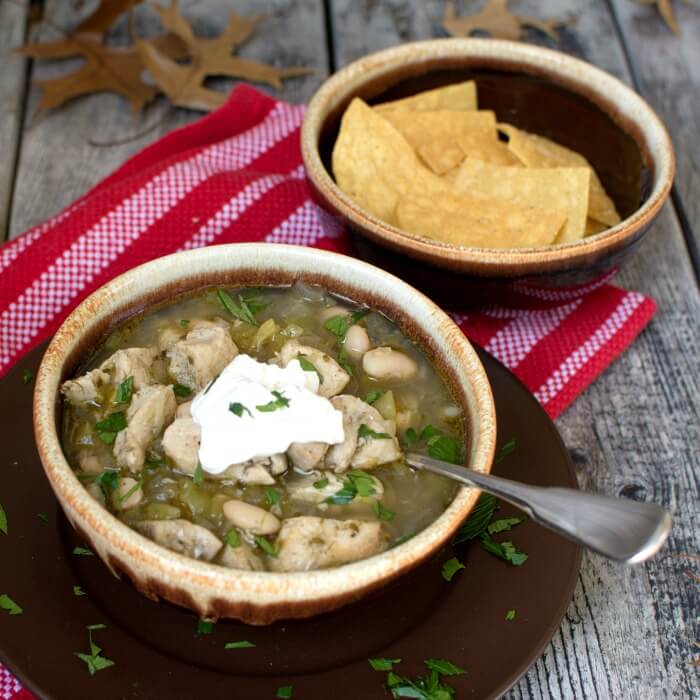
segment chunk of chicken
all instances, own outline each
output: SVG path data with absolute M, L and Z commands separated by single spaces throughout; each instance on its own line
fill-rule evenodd
M 113 452 L 118 465 L 129 469 L 133 472 L 140 471 L 144 465 L 146 448 L 161 434 L 165 426 L 172 422 L 175 415 L 176 407 L 175 397 L 172 386 L 155 385 L 145 387 L 136 392 L 127 411 L 127 427 L 117 434 Z
M 293 360 L 302 355 L 310 361 L 321 375 L 321 381 L 318 392 L 320 396 L 329 398 L 338 394 L 343 390 L 350 380 L 350 376 L 335 360 L 325 353 L 313 347 L 302 345 L 297 340 L 290 340 L 281 348 L 280 357 L 281 366 L 285 367 Z
M 208 474 L 211 479 L 229 480 L 249 485 L 271 485 L 276 482 L 275 477 L 285 472 L 288 468 L 287 457 L 283 452 L 266 457 L 253 459 L 243 463 L 232 465 L 220 474 Z
M 162 444 L 163 450 L 168 458 L 174 463 L 175 467 L 184 473 L 191 475 L 195 473 L 199 461 L 198 457 L 199 447 L 201 440 L 201 427 L 191 418 L 178 418 L 167 427 L 163 435 Z
M 295 442 L 290 445 L 287 452 L 289 458 L 295 467 L 302 471 L 307 472 L 318 468 L 322 463 L 325 455 L 329 448 L 329 444 L 321 442 L 307 442 L 303 443 Z
M 165 352 L 171 349 L 178 341 L 182 339 L 187 332 L 186 328 L 180 325 L 169 324 L 159 328 L 157 332 L 157 344 L 160 351 Z
M 155 542 L 175 552 L 200 560 L 211 561 L 217 554 L 224 544 L 216 536 L 207 529 L 183 519 L 176 519 L 172 520 L 147 520 L 134 523 L 133 528 Z
M 170 373 L 180 384 L 189 388 L 193 391 L 198 391 L 202 389 L 230 363 L 238 355 L 238 350 L 227 329 L 220 325 L 208 321 L 206 325 L 200 325 L 189 332 L 185 338 L 177 342 L 165 353 L 170 361 Z
M 344 443 L 331 446 L 326 456 L 325 467 L 339 473 L 345 472 L 348 468 L 369 469 L 375 466 L 393 461 L 401 457 L 401 451 L 395 436 L 396 430 L 394 422 L 383 419 L 380 413 L 372 406 L 352 395 L 342 395 L 330 399 L 335 408 L 343 413 L 343 426 L 345 437 Z M 363 424 L 373 433 L 388 434 L 390 438 L 382 438 L 366 436 L 360 437 L 359 432 Z
M 357 520 L 338 520 L 307 516 L 285 519 L 276 539 L 278 550 L 277 558 L 270 558 L 270 568 L 275 571 L 306 571 L 337 566 L 369 557 L 383 549 L 387 543 L 380 522 L 368 522 Z
M 261 559 L 254 551 L 253 548 L 244 541 L 241 541 L 239 546 L 233 548 L 229 545 L 225 545 L 218 557 L 216 561 L 219 565 L 234 569 L 257 571 L 261 571 L 265 568 Z
M 142 348 L 136 347 L 117 351 L 101 364 L 100 368 L 104 371 L 111 372 L 113 383 L 119 384 L 129 377 L 133 377 L 133 389 L 137 390 L 154 383 L 150 369 L 153 362 L 158 355 L 158 351 L 153 348 Z
M 60 391 L 70 403 L 75 405 L 90 402 L 97 402 L 99 395 L 99 389 L 110 382 L 110 377 L 108 373 L 98 368 L 90 371 L 76 379 L 68 380 L 62 384 Z

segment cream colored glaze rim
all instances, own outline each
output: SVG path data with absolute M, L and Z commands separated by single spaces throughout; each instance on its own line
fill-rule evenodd
M 671 188 L 675 165 L 672 143 L 662 121 L 642 98 L 618 79 L 590 64 L 557 51 L 510 41 L 487 39 L 437 39 L 410 43 L 373 53 L 350 64 L 331 76 L 318 90 L 309 103 L 301 131 L 302 152 L 308 175 L 320 190 L 328 195 L 341 213 L 351 221 L 361 226 L 370 226 L 375 236 L 403 248 L 410 248 L 428 257 L 444 256 L 463 261 L 498 266 L 519 265 L 525 263 L 562 261 L 573 257 L 578 258 L 616 244 L 635 232 L 656 215 Z M 618 121 L 628 122 L 638 131 L 637 142 L 642 137 L 654 165 L 653 189 L 645 203 L 630 216 L 612 228 L 577 242 L 550 247 L 503 249 L 457 246 L 416 236 L 389 225 L 362 209 L 336 185 L 321 161 L 318 149 L 320 130 L 327 115 L 336 105 L 355 94 L 365 84 L 391 72 L 401 65 L 427 63 L 435 59 L 470 58 L 501 62 L 510 69 L 519 68 L 542 74 L 593 101 Z
M 231 570 L 178 555 L 146 539 L 116 519 L 91 498 L 75 476 L 63 454 L 55 426 L 58 391 L 63 365 L 78 345 L 78 338 L 124 307 L 125 301 L 151 293 L 173 281 L 192 278 L 194 287 L 206 284 L 206 275 L 239 269 L 281 270 L 330 276 L 342 283 L 367 290 L 408 310 L 416 323 L 430 333 L 437 343 L 440 354 L 462 382 L 468 399 L 469 420 L 474 429 L 469 465 L 478 471 L 488 472 L 493 458 L 496 430 L 493 400 L 486 374 L 475 352 L 453 321 L 426 297 L 393 276 L 363 262 L 337 254 L 299 247 L 268 244 L 231 244 L 178 253 L 135 268 L 109 282 L 81 303 L 58 330 L 45 354 L 37 374 L 34 401 L 35 434 L 45 471 L 70 520 L 88 534 L 99 555 L 106 561 L 110 551 L 114 551 L 142 577 L 151 577 L 188 591 L 202 610 L 214 598 L 263 606 L 267 604 L 309 601 L 325 596 L 340 596 L 392 577 L 431 552 L 458 527 L 479 494 L 475 489 L 461 488 L 452 504 L 438 519 L 412 539 L 385 553 L 334 569 L 296 573 L 251 572 Z

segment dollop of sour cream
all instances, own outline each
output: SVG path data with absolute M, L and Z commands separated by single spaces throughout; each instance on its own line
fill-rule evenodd
M 204 471 L 217 475 L 232 465 L 286 451 L 293 442 L 308 442 L 315 441 L 336 444 L 344 441 L 342 413 L 334 408 L 329 400 L 318 395 L 319 379 L 314 371 L 305 371 L 296 359 L 283 368 L 260 362 L 247 355 L 239 355 L 192 401 L 191 416 L 202 430 L 198 457 Z

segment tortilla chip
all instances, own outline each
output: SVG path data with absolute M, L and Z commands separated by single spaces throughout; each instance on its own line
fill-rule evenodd
M 587 215 L 590 177 L 590 167 L 564 168 L 518 168 L 499 166 L 468 158 L 461 165 L 454 183 L 454 192 L 459 195 L 469 195 L 512 203 L 518 205 L 565 213 L 568 218 L 555 243 L 566 243 L 580 240 L 584 235 Z
M 620 217 L 613 202 L 606 193 L 601 182 L 592 166 L 582 155 L 551 140 L 541 136 L 520 130 L 510 124 L 498 124 L 499 129 L 505 132 L 509 137 L 508 147 L 526 166 L 542 168 L 553 167 L 588 167 L 591 171 L 591 179 L 588 216 L 602 223 L 612 226 L 620 222 Z
M 469 196 L 459 196 L 449 193 L 437 193 L 430 196 L 418 196 L 400 197 L 396 210 L 397 219 L 399 227 L 409 232 L 450 244 L 474 247 L 505 248 L 535 247 L 549 245 L 555 240 L 566 218 L 565 213 L 531 207 L 526 207 L 496 200 L 486 200 Z
M 450 85 L 418 93 L 409 97 L 379 104 L 374 107 L 381 113 L 392 110 L 401 110 L 415 112 L 442 110 L 477 110 L 477 98 L 476 85 L 474 81 L 467 81 L 462 83 Z
M 415 192 L 423 194 L 446 191 L 447 185 L 422 164 L 406 139 L 387 121 L 360 99 L 355 98 L 344 113 L 332 156 L 332 168 L 338 186 L 362 208 L 390 224 L 396 224 L 395 211 L 399 196 Z
M 608 229 L 610 227 L 593 219 L 588 218 L 586 222 L 584 236 L 591 236 L 601 232 Z

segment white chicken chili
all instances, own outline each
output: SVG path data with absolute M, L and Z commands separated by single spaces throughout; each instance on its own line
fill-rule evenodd
M 374 555 L 414 535 L 438 517 L 455 496 L 456 485 L 440 476 L 412 470 L 403 460 L 406 449 L 426 452 L 447 461 L 461 462 L 466 431 L 462 414 L 424 353 L 384 315 L 343 301 L 315 287 L 299 285 L 286 288 L 215 290 L 176 302 L 134 319 L 113 332 L 79 375 L 63 383 L 63 445 L 66 456 L 90 494 L 126 524 L 172 551 L 234 569 L 298 571 L 332 567 Z

